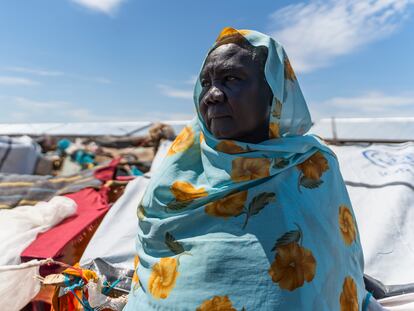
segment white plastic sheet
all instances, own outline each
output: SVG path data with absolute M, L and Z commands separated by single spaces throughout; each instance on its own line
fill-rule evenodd
M 17 311 L 24 307 L 40 290 L 40 282 L 33 277 L 39 274 L 39 265 L 35 265 L 39 261 L 35 260 L 30 262 L 18 265 L 0 267 L 0 300 L 1 310 Z
M 5 265 L 12 265 L 20 263 L 20 254 L 36 237 L 38 233 L 43 232 L 47 230 L 60 222 L 64 219 L 76 213 L 76 203 L 71 199 L 61 196 L 53 197 L 49 202 L 40 202 L 33 206 L 21 206 L 8 210 L 0 210 L 0 266 Z
M 72 199 L 57 196 L 53 198 L 48 202 L 40 202 L 34 206 L 22 206 L 9 210 L 0 210 L 0 302 L 1 310 L 16 311 L 24 307 L 37 294 L 40 289 L 40 283 L 33 277 L 39 273 L 38 261 L 32 261 L 28 263 L 20 264 L 20 254 L 36 237 L 38 233 L 46 231 L 66 218 L 76 213 L 76 204 Z
M 414 293 L 408 293 L 410 294 L 405 294 L 380 300 L 381 305 L 386 309 L 384 310 L 395 311 L 413 311 L 414 309 Z
M 391 285 L 414 283 L 414 182 L 414 144 L 410 143 L 389 145 L 379 144 L 332 147 L 339 159 L 342 174 L 346 182 L 358 223 L 365 259 L 365 273 L 379 280 L 384 284 Z

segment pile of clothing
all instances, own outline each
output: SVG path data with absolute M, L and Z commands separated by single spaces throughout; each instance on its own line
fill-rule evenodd
M 137 202 L 131 197 L 131 187 L 142 192 L 146 185 L 141 180 L 147 180 L 153 159 L 162 157 L 156 152 L 165 152 L 165 145 L 175 136 L 171 129 L 163 125 L 155 125 L 145 137 L 128 138 L 123 137 L 77 138 L 57 138 L 3 137 L 0 141 L 0 158 L 2 164 L 0 172 L 0 236 L 3 242 L 0 247 L 0 304 L 4 310 L 91 310 L 101 309 L 121 310 L 130 287 L 133 274 L 132 269 L 119 269 L 103 259 L 95 258 L 86 265 L 80 266 L 79 262 L 92 237 L 103 222 L 106 214 L 114 208 L 115 213 L 121 209 L 136 207 Z M 50 170 L 45 174 L 35 174 L 41 158 L 51 160 Z M 124 245 L 128 255 L 133 253 L 133 247 L 123 241 L 117 242 Z M 133 228 L 128 234 L 132 235 L 137 231 Z M 123 229 L 129 228 L 119 223 Z M 111 240 L 107 234 L 105 241 Z

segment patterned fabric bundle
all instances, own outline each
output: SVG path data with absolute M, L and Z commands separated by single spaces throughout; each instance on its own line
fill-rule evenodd
M 363 256 L 352 207 L 334 154 L 316 136 L 304 135 L 311 127 L 311 119 L 296 77 L 282 46 L 268 36 L 255 31 L 224 28 L 216 43 L 237 33 L 245 37 L 253 46 L 267 46 L 268 54 L 265 66 L 265 75 L 274 95 L 269 125 L 269 140 L 256 144 L 216 139 L 206 128 L 198 108 L 201 87 L 199 79 L 195 85 L 194 99 L 198 116 L 178 135 L 159 170 L 154 175 L 138 208 L 139 225 L 135 277 L 126 310 L 319 310 L 361 310 L 366 293 L 363 281 Z

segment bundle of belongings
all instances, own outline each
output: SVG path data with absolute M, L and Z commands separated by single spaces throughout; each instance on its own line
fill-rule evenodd
M 15 138 L 5 137 L 0 145 L 0 159 L 4 159 L 0 176 L 0 237 L 3 241 L 0 246 L 0 310 L 120 310 L 124 307 L 133 276 L 132 269 L 117 269 L 104 260 L 95 260 L 87 265 L 79 266 L 79 262 L 90 240 L 108 212 L 119 201 L 128 185 L 143 177 L 149 170 L 154 157 L 163 141 L 174 138 L 174 133 L 170 127 L 159 124 L 150 129 L 149 134 L 143 137 L 129 137 L 69 138 Z M 47 175 L 43 174 L 35 175 L 37 165 L 42 157 L 54 160 Z

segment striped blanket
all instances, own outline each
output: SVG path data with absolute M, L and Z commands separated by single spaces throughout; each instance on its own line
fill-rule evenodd
M 40 201 L 47 201 L 53 197 L 59 195 L 76 192 L 87 187 L 100 188 L 103 182 L 94 176 L 95 170 L 85 170 L 75 175 L 62 177 L 42 176 L 34 175 L 0 174 L 0 209 L 8 209 L 23 205 L 34 205 Z

